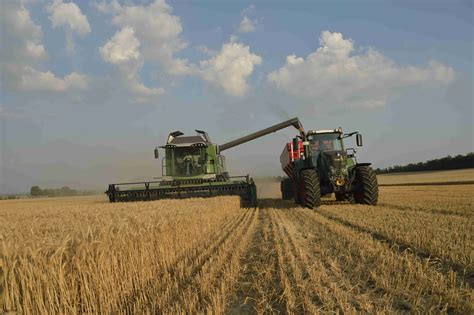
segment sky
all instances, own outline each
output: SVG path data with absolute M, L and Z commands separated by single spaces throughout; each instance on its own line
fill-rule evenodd
M 206 130 L 214 142 L 223 143 L 293 117 L 299 117 L 306 129 L 330 129 L 342 127 L 345 132 L 358 131 L 364 135 L 364 146 L 358 149 L 358 161 L 373 163 L 374 167 L 392 166 L 474 151 L 473 127 L 474 39 L 474 9 L 471 1 L 206 1 L 123 1 L 5 0 L 0 3 L 0 194 L 26 192 L 31 186 L 52 187 L 68 186 L 79 189 L 106 189 L 107 183 L 150 179 L 161 176 L 161 161 L 153 158 L 153 147 L 165 144 L 168 133 L 177 130 L 192 134 L 195 129 Z M 249 174 L 255 177 L 283 175 L 279 163 L 279 157 L 284 145 L 297 133 L 289 128 L 224 152 L 232 175 Z M 346 147 L 355 147 L 354 139 L 348 139 Z

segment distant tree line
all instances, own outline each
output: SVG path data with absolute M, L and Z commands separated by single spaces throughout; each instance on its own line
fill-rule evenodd
M 63 196 L 74 196 L 78 195 L 78 191 L 65 186 L 61 188 L 51 189 L 45 188 L 47 189 L 42 189 L 38 186 L 32 186 L 30 190 L 31 197 L 32 196 L 46 196 L 50 197 Z
M 22 197 L 19 195 L 1 195 L 0 198 L 0 200 L 5 200 L 18 199 Z
M 65 186 L 61 188 L 48 188 L 42 189 L 38 186 L 32 186 L 30 190 L 30 195 L 34 197 L 41 197 L 39 196 L 48 197 L 54 197 L 71 196 L 88 195 L 96 193 L 92 191 L 80 191 L 69 188 L 71 187 Z
M 449 155 L 449 156 L 437 159 L 429 160 L 425 162 L 411 163 L 407 165 L 401 166 L 398 165 L 386 168 L 378 168 L 374 171 L 378 174 L 401 172 L 427 171 L 444 170 L 448 170 L 470 168 L 474 168 L 474 151 L 465 155 L 457 155 L 453 157 Z

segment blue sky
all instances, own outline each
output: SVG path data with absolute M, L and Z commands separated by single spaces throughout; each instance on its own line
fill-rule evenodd
M 376 168 L 474 151 L 473 130 L 473 7 L 471 1 L 361 1 L 268 1 L 39 1 L 4 1 L 1 5 L 1 95 L 0 102 L 1 142 L 0 193 L 27 191 L 31 185 L 54 186 L 68 185 L 80 188 L 100 188 L 110 182 L 160 177 L 161 167 L 152 157 L 152 148 L 165 142 L 167 133 L 179 129 L 190 134 L 195 129 L 207 130 L 215 142 L 222 143 L 297 115 L 308 129 L 326 129 L 341 126 L 347 131 L 358 130 L 364 135 L 364 147 L 359 150 L 359 160 L 373 162 Z M 281 175 L 278 158 L 283 146 L 296 133 L 289 129 L 225 152 L 232 173 L 259 176 Z

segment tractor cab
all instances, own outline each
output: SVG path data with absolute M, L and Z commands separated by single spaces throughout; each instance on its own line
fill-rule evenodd
M 331 130 L 309 130 L 307 137 L 309 144 L 311 152 L 318 151 L 343 151 L 344 149 L 341 134 L 342 136 L 342 128 Z

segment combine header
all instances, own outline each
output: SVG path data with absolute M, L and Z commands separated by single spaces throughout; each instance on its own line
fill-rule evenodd
M 230 176 L 226 170 L 225 158 L 220 152 L 293 125 L 304 136 L 304 130 L 298 118 L 294 118 L 221 145 L 212 143 L 207 133 L 196 129 L 197 134 L 192 136 L 185 136 L 181 131 L 176 131 L 169 134 L 166 145 L 158 147 L 164 149 L 164 156 L 162 160 L 162 179 L 157 181 L 110 184 L 107 192 L 110 202 L 131 201 L 143 201 L 170 198 L 205 197 L 224 195 L 237 195 L 241 197 L 242 206 L 251 207 L 256 206 L 257 200 L 256 186 L 253 179 L 248 176 Z M 159 159 L 159 148 L 154 148 L 155 159 Z

